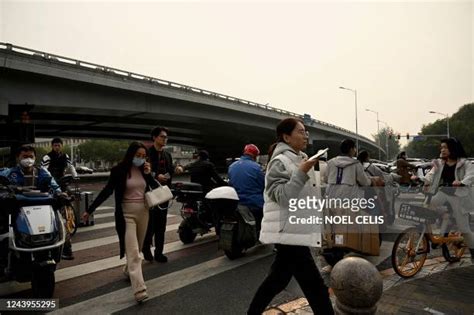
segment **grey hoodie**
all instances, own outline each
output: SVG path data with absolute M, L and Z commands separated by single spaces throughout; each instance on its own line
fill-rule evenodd
M 327 171 L 328 175 L 328 186 L 326 190 L 326 195 L 330 198 L 363 198 L 364 195 L 359 186 L 371 186 L 371 179 L 367 176 L 361 163 L 356 159 L 346 156 L 338 156 L 328 161 Z

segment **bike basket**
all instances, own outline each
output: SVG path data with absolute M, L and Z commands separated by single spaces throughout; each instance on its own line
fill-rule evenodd
M 426 222 L 431 223 L 435 222 L 438 218 L 439 214 L 433 210 L 419 206 L 403 203 L 400 206 L 399 214 L 399 218 L 411 221 L 418 223 L 424 223 Z

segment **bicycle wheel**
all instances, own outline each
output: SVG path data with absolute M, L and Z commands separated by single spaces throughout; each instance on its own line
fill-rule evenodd
M 429 243 L 428 237 L 420 232 L 415 228 L 409 228 L 400 233 L 395 242 L 392 251 L 392 267 L 398 275 L 404 278 L 409 278 L 417 274 L 422 268 L 427 256 Z M 417 251 L 416 248 L 418 241 L 420 244 Z
M 442 244 L 442 254 L 446 261 L 451 263 L 460 261 L 460 260 L 463 255 L 466 248 L 465 243 L 461 242 L 450 241 L 445 244 Z M 454 236 L 452 237 L 458 236 L 462 233 L 458 232 L 450 232 L 445 234 L 445 236 Z

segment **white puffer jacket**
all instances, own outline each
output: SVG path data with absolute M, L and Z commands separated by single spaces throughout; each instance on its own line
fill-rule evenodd
M 316 182 L 313 171 L 309 171 L 307 174 L 298 169 L 302 161 L 307 157 L 305 153 L 298 154 L 290 147 L 284 143 L 279 143 L 276 147 L 272 158 L 269 162 L 265 179 L 264 206 L 264 213 L 260 237 L 262 243 L 293 245 L 317 247 L 321 247 L 321 234 L 322 226 L 317 224 L 293 224 L 289 221 L 295 222 L 297 218 L 306 219 L 313 217 L 322 217 L 322 213 L 314 209 L 312 205 L 308 207 L 299 208 L 295 212 L 290 212 L 290 199 L 305 199 L 315 197 L 319 199 L 321 195 L 319 188 L 316 186 Z
M 474 165 L 469 161 L 461 157 L 457 162 L 455 170 L 455 180 L 462 182 L 465 186 L 462 187 L 450 188 L 454 190 L 455 194 L 459 199 L 462 213 L 470 213 L 474 208 Z M 440 182 L 443 170 L 445 165 L 445 161 L 441 159 L 436 159 L 432 161 L 432 167 L 428 174 L 425 177 L 425 185 L 429 185 L 429 193 L 434 194 L 437 192 Z

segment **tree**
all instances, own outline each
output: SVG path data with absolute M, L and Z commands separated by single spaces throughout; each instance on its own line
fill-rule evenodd
M 45 155 L 49 152 L 47 148 L 41 147 L 35 147 L 36 153 L 36 161 L 38 165 L 41 161 L 44 155 Z
M 385 157 L 386 160 L 392 160 L 396 157 L 400 150 L 400 145 L 399 141 L 394 134 L 393 128 L 386 127 L 382 129 L 377 134 L 373 135 L 375 142 L 380 144 L 383 150 L 387 151 L 387 140 L 388 142 L 388 157 L 382 153 L 382 159 Z M 378 157 L 378 153 L 377 153 L 371 152 L 372 158 Z M 391 138 L 390 135 L 394 135 Z
M 420 135 L 441 135 L 437 137 L 426 137 L 419 141 L 413 141 L 409 143 L 406 149 L 408 155 L 413 156 L 431 158 L 435 158 L 439 156 L 439 150 L 440 140 L 446 137 L 447 129 L 447 124 L 446 119 L 439 119 L 432 123 L 423 126 Z M 474 120 L 474 102 L 463 106 L 449 118 L 450 130 L 450 136 L 455 137 L 461 142 L 468 156 L 474 156 L 474 129 L 472 123 Z
M 129 145 L 129 141 L 117 140 L 91 140 L 86 142 L 79 145 L 78 148 L 80 152 L 81 159 L 84 161 L 90 161 L 94 162 L 99 161 L 104 161 L 112 163 L 116 163 L 122 160 Z

